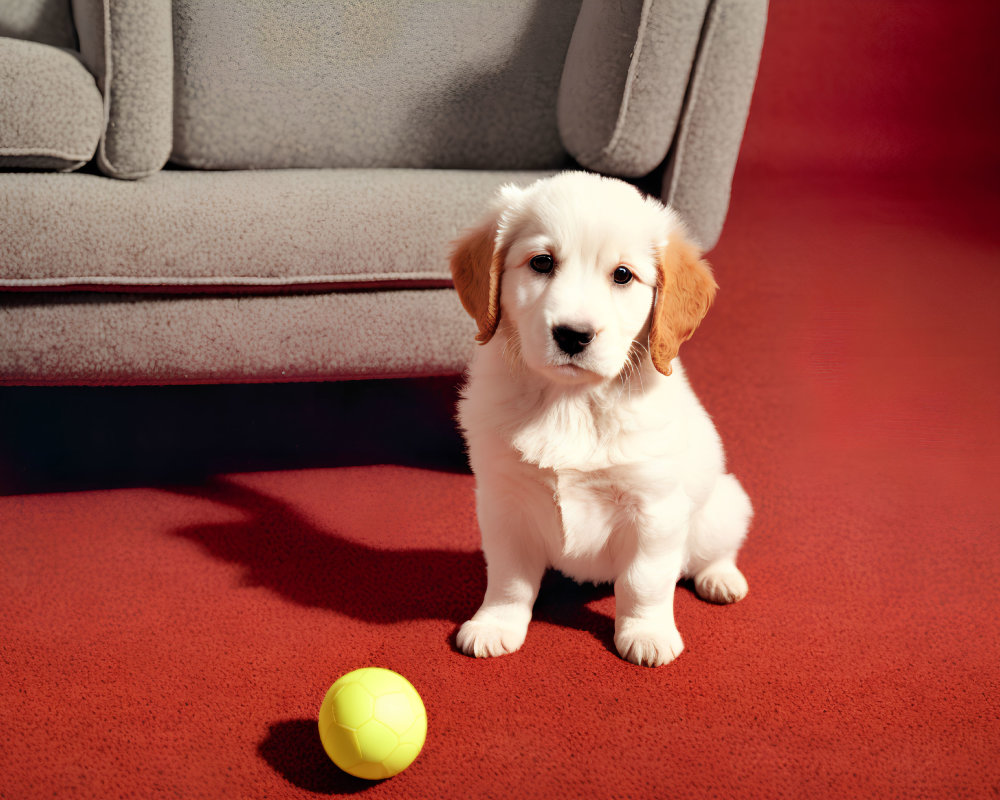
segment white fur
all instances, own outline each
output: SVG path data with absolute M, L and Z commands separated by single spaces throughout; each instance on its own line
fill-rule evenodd
M 656 252 L 684 230 L 673 212 L 624 183 L 581 173 L 566 173 L 522 189 L 504 188 L 496 206 L 496 246 L 506 252 L 500 289 L 500 319 L 494 336 L 476 351 L 459 411 L 477 484 L 477 508 L 489 580 L 483 605 L 457 634 L 459 649 L 474 656 L 493 656 L 517 650 L 524 641 L 542 575 L 550 565 L 579 581 L 614 582 L 616 601 L 616 646 L 623 657 L 638 664 L 659 665 L 673 660 L 684 648 L 673 617 L 673 594 L 678 579 L 693 576 L 697 593 L 712 602 L 734 602 L 747 594 L 747 583 L 734 562 L 752 517 L 751 503 L 735 478 L 725 472 L 723 448 L 711 420 L 692 391 L 678 359 L 669 377 L 656 371 L 646 346 L 657 281 Z M 560 325 L 591 327 L 597 334 L 583 352 L 570 356 L 560 350 L 550 331 Z M 540 252 L 551 253 L 557 267 L 547 276 L 530 268 L 530 257 Z M 625 286 L 614 284 L 610 275 L 622 263 L 636 276 Z

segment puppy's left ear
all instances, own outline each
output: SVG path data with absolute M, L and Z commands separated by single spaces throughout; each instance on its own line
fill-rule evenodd
M 497 223 L 495 218 L 490 218 L 454 242 L 450 262 L 451 271 L 455 288 L 465 309 L 478 325 L 477 341 L 484 344 L 492 338 L 499 322 L 499 286 L 502 264 L 495 253 L 497 233 Z
M 701 250 L 683 236 L 677 235 L 658 252 L 658 271 L 657 290 L 649 337 L 649 350 L 655 368 L 664 375 L 671 375 L 671 362 L 677 355 L 681 344 L 690 338 L 708 311 L 718 288 L 708 263 L 701 258 Z

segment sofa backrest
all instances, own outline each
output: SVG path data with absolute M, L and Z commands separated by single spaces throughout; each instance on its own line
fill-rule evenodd
M 562 71 L 581 0 L 534 0 L 518 2 L 475 0 L 342 0 L 322 3 L 311 0 L 258 0 L 236 3 L 173 0 L 174 71 L 174 161 L 201 168 L 374 167 L 541 169 L 561 166 L 567 160 L 557 126 L 556 105 Z

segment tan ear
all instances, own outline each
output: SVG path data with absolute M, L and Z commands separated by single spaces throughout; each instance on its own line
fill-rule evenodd
M 649 350 L 655 368 L 664 375 L 671 375 L 671 362 L 677 355 L 681 344 L 690 338 L 708 311 L 718 288 L 708 263 L 701 259 L 701 251 L 689 240 L 679 237 L 660 250 L 658 260 L 659 276 L 649 338 Z
M 454 243 L 450 263 L 454 284 L 464 308 L 476 322 L 479 329 L 477 341 L 484 344 L 492 338 L 499 322 L 500 311 L 499 302 L 499 289 L 502 260 L 499 253 L 495 252 L 497 229 L 496 220 L 491 220 L 466 233 Z

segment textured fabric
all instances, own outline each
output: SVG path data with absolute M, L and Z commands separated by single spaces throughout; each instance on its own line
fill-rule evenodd
M 427 5 L 400 0 L 373 15 L 368 5 L 258 4 L 253 9 L 177 3 L 173 15 L 178 107 L 178 151 L 189 134 L 211 153 L 244 153 L 235 160 L 188 159 L 202 166 L 260 166 L 277 153 L 275 164 L 315 163 L 314 154 L 332 146 L 361 148 L 333 161 L 487 164 L 492 171 L 320 171 L 162 172 L 146 181 L 125 185 L 90 176 L 5 175 L 0 205 L 12 222 L 0 232 L 0 289 L 267 293 L 278 291 L 448 286 L 447 246 L 462 228 L 475 221 L 498 183 L 533 179 L 538 174 L 502 172 L 504 166 L 525 161 L 559 165 L 565 158 L 556 127 L 554 102 L 578 3 Z M 277 333 L 263 348 L 279 355 L 257 361 L 221 347 L 208 362 L 213 315 L 227 315 L 227 325 L 253 327 L 234 298 L 212 298 L 212 302 L 82 297 L 55 295 L 6 299 L 2 324 L 15 332 L 3 344 L 7 382 L 129 382 L 284 379 L 279 361 L 294 358 Z M 142 111 L 147 102 L 164 111 L 162 72 L 163 6 L 147 0 L 114 3 L 74 0 L 83 56 L 103 81 L 109 124 L 98 158 L 102 170 L 124 178 L 145 173 L 127 166 L 145 161 L 164 117 Z M 418 340 L 401 340 L 382 366 L 359 351 L 327 359 L 308 345 L 306 377 L 434 373 L 461 366 L 465 343 L 447 328 L 440 358 L 426 356 Z M 648 77 L 672 17 L 655 8 L 638 21 L 655 41 L 629 79 L 630 121 L 640 103 L 660 103 Z M 166 336 L 163 354 L 149 331 L 169 327 L 168 310 L 181 310 L 194 337 Z M 332 330 L 342 332 L 360 319 L 344 298 L 330 300 Z M 302 299 L 270 296 L 251 306 L 283 320 Z M 374 330 L 392 326 L 392 300 L 378 299 L 386 316 Z M 432 126 L 417 124 L 416 112 L 436 119 Z M 639 142 L 631 128 L 621 142 Z M 144 162 L 154 171 L 163 161 Z
M 840 798 L 844 800 L 989 798 L 1000 783 L 1000 539 L 996 531 L 1000 460 L 997 197 L 992 187 L 757 179 L 739 181 L 726 234 L 713 256 L 721 290 L 716 305 L 686 350 L 686 371 L 725 439 L 730 465 L 756 502 L 757 518 L 739 562 L 750 580 L 750 596 L 728 608 L 702 603 L 687 584 L 676 591 L 675 610 L 687 648 L 674 664 L 655 670 L 631 666 L 614 654 L 612 590 L 546 579 L 522 651 L 483 662 L 456 653 L 453 634 L 481 600 L 486 570 L 478 550 L 473 479 L 467 474 L 376 464 L 415 463 L 413 440 L 455 442 L 447 411 L 412 415 L 421 393 L 395 384 L 396 403 L 386 403 L 384 387 L 333 386 L 312 404 L 277 406 L 272 386 L 166 391 L 158 413 L 133 394 L 89 400 L 92 414 L 61 416 L 51 394 L 29 394 L 0 413 L 1 475 L 36 464 L 36 492 L 75 458 L 79 483 L 94 485 L 94 472 L 133 457 L 129 488 L 0 497 L 0 650 L 7 689 L 0 710 L 0 785 L 10 798 L 310 798 L 350 794 L 367 798 Z M 316 715 L 325 691 L 340 674 L 360 666 L 388 666 L 412 680 L 429 710 L 428 742 L 414 765 L 386 783 L 365 784 L 339 773 L 319 747 Z M 328 468 L 197 478 L 228 455 L 218 428 L 228 428 L 233 452 L 278 447 L 288 468 L 312 457 Z M 192 478 L 141 489 L 165 461 L 185 466 Z M 325 460 L 311 448 L 316 438 L 331 442 Z M 407 439 L 397 418 L 411 421 Z
M 563 143 L 576 160 L 589 169 L 622 177 L 641 177 L 653 171 L 665 158 L 677 125 L 709 0 L 632 0 L 627 3 L 609 3 L 602 0 L 585 1 L 571 41 L 559 94 L 558 121 Z
M 0 37 L 0 167 L 70 170 L 80 167 L 93 157 L 103 126 L 102 99 L 93 78 L 73 54 L 49 45 Z M 15 210 L 11 208 L 2 216 L 6 221 Z
M 528 183 L 543 173 L 394 170 L 306 170 L 203 172 L 166 170 L 144 181 L 125 183 L 91 175 L 55 176 L 5 175 L 0 200 L 0 217 L 9 220 L 0 231 L 0 288 L 119 287 L 164 287 L 189 290 L 231 288 L 368 286 L 399 282 L 450 285 L 449 246 L 463 228 L 474 224 L 499 185 L 509 182 Z
M 98 165 L 104 174 L 123 179 L 134 179 L 147 176 L 161 169 L 168 159 L 172 145 L 173 63 L 170 1 L 164 0 L 72 0 L 83 60 L 97 77 L 103 93 L 107 123 L 98 153 Z
M 729 204 L 731 184 L 745 128 L 758 67 L 766 22 L 767 0 L 712 0 L 682 116 L 663 183 L 662 197 L 691 222 L 691 229 L 705 250 L 711 249 L 718 241 Z
M 451 289 L 296 294 L 282 297 L 206 297 L 100 294 L 39 295 L 20 293 L 0 295 L 0 384 L 140 384 L 324 380 L 459 373 L 466 365 L 474 345 L 475 327 Z
M 27 40 L 69 49 L 76 49 L 76 38 L 71 15 L 70 0 L 4 0 L 0 5 L 0 36 Z
M 400 0 L 375 4 L 356 0 L 327 3 L 262 0 L 248 5 L 177 0 L 173 3 L 176 58 L 174 160 L 185 165 L 209 168 L 337 167 L 419 167 L 505 169 L 541 169 L 557 167 L 566 160 L 556 126 L 555 103 L 564 60 L 580 0 L 538 0 L 515 3 L 470 3 L 460 0 L 429 3 Z

